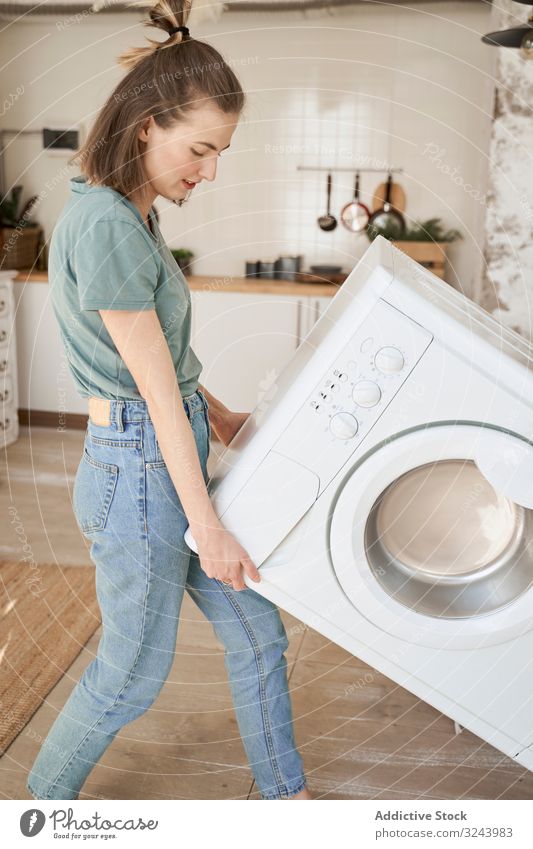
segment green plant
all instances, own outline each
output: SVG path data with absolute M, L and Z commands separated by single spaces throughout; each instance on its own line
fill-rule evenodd
M 191 274 L 191 264 L 194 254 L 191 250 L 183 248 L 179 249 L 171 249 L 171 252 L 177 264 L 183 273 L 187 275 Z
M 367 229 L 367 236 L 371 242 L 377 235 L 381 235 L 390 240 L 399 241 L 436 242 L 450 242 L 463 238 L 462 234 L 456 229 L 451 229 L 445 232 L 440 218 L 433 218 L 425 221 L 420 221 L 416 222 L 410 227 L 406 227 L 402 235 L 398 236 L 396 223 L 389 227 L 379 228 L 374 225 L 370 225 Z
M 33 195 L 20 212 L 20 204 L 23 187 L 19 184 L 11 188 L 10 196 L 6 196 L 0 200 L 0 226 L 12 228 L 31 226 L 35 226 L 36 222 L 28 219 L 28 213 L 38 199 L 38 195 Z
M 178 249 L 171 249 L 171 252 L 175 259 L 179 259 L 188 260 L 194 256 L 193 252 L 191 250 L 183 248 Z

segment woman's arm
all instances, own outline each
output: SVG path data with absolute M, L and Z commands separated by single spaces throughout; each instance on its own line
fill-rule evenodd
M 224 445 L 228 445 L 242 426 L 250 414 L 230 411 L 221 401 L 213 396 L 203 385 L 199 384 L 199 387 L 206 397 L 209 405 L 209 417 L 210 423 L 216 435 Z
M 206 397 L 209 405 L 209 417 L 211 425 L 217 434 L 222 427 L 226 417 L 230 412 L 219 399 L 215 398 L 201 383 L 199 387 Z
M 142 398 L 146 400 L 149 413 L 156 432 L 161 452 L 187 518 L 194 538 L 197 544 L 202 567 L 208 576 L 231 580 L 235 589 L 245 589 L 241 568 L 254 580 L 260 580 L 258 571 L 245 550 L 232 535 L 223 528 L 210 501 L 203 475 L 193 432 L 183 406 L 183 402 L 169 348 L 155 310 L 99 310 L 101 317 L 122 358 L 133 377 Z

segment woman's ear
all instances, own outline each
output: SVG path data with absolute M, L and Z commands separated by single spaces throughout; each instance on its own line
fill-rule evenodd
M 146 142 L 148 141 L 148 133 L 151 126 L 153 122 L 153 116 L 150 116 L 144 120 L 141 125 L 138 132 L 138 137 L 141 141 Z

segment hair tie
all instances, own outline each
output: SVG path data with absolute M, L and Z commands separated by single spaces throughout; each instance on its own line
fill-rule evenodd
M 181 26 L 177 27 L 173 27 L 168 31 L 168 35 L 171 36 L 175 34 L 176 32 L 180 31 L 182 32 L 184 36 L 188 37 L 189 35 L 189 29 L 185 26 Z

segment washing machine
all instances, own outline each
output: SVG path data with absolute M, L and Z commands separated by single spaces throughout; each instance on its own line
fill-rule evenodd
M 379 235 L 352 271 L 328 307 L 217 462 L 207 486 L 218 517 L 247 550 L 262 575 L 258 585 L 246 577 L 247 585 L 526 767 L 533 770 L 533 346 Z M 188 529 L 184 539 L 196 551 L 193 535 Z

